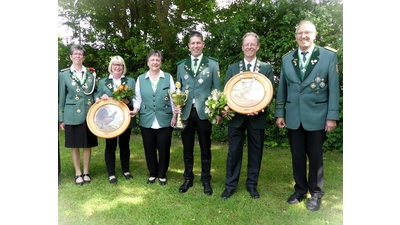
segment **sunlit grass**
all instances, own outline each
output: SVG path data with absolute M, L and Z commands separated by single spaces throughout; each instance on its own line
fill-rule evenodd
M 225 164 L 227 153 L 227 143 L 212 143 L 212 186 L 215 193 L 211 196 L 204 195 L 200 177 L 201 169 L 199 144 L 195 144 L 194 186 L 184 194 L 177 192 L 183 181 L 183 153 L 181 139 L 173 138 L 171 150 L 171 160 L 169 170 L 167 174 L 168 184 L 160 187 L 158 181 L 151 185 L 146 184 L 148 173 L 140 135 L 133 135 L 131 139 L 131 173 L 135 179 L 126 181 L 122 174 L 119 161 L 119 149 L 117 153 L 116 175 L 118 180 L 118 185 L 109 185 L 104 158 L 104 140 L 99 138 L 99 146 L 93 148 L 90 172 L 92 179 L 92 184 L 80 186 L 74 184 L 74 171 L 72 163 L 70 150 L 64 148 L 64 134 L 60 130 L 61 162 L 61 174 L 62 184 L 58 192 L 58 224 L 101 224 L 215 224 L 330 224 L 343 224 L 343 165 L 342 153 L 334 152 L 325 152 L 325 184 L 324 188 L 325 194 L 320 211 L 311 212 L 306 209 L 305 201 L 295 205 L 290 205 L 286 203 L 287 198 L 293 193 L 293 184 L 290 150 L 278 148 L 266 148 L 263 156 L 258 188 L 261 198 L 252 200 L 246 190 L 245 182 L 247 173 L 247 151 L 245 147 L 241 176 L 238 187 L 230 199 L 223 201 L 220 196 L 224 189 L 225 177 Z

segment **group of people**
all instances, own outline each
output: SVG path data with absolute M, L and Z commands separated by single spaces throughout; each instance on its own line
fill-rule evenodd
M 181 132 L 183 148 L 184 180 L 179 189 L 179 193 L 186 193 L 193 185 L 194 149 L 196 132 L 198 138 L 201 154 L 201 181 L 206 195 L 213 195 L 211 183 L 211 139 L 212 125 L 205 112 L 205 102 L 213 89 L 221 90 L 219 62 L 214 58 L 202 54 L 205 43 L 201 32 L 194 31 L 189 36 L 188 46 L 192 56 L 179 62 L 177 69 L 177 80 L 181 85 L 182 91 L 188 93 L 186 103 L 180 109 L 174 105 L 170 93 L 175 92 L 176 88 L 171 74 L 161 70 L 162 54 L 157 50 L 152 50 L 147 57 L 148 71 L 135 79 L 126 76 L 126 64 L 121 56 L 113 56 L 109 65 L 109 76 L 100 80 L 96 91 L 94 93 L 95 75 L 82 64 L 85 58 L 85 50 L 79 45 L 72 46 L 70 53 L 72 66 L 59 74 L 59 120 L 61 129 L 65 130 L 65 147 L 71 149 L 75 172 L 75 182 L 79 185 L 90 182 L 89 167 L 91 148 L 98 145 L 97 138 L 89 130 L 85 119 L 90 106 L 96 101 L 113 97 L 112 91 L 122 83 L 127 85 L 135 90 L 135 98 L 121 100 L 129 106 L 131 117 L 138 115 L 149 176 L 147 183 L 152 184 L 158 179 L 160 185 L 166 185 L 170 156 L 171 139 L 173 128 L 177 123 L 177 114 L 181 114 L 185 127 Z M 286 200 L 290 204 L 296 204 L 305 199 L 308 192 L 312 195 L 306 205 L 308 210 L 319 210 L 324 193 L 323 152 L 322 148 L 327 133 L 336 128 L 339 117 L 339 78 L 337 68 L 337 54 L 331 49 L 315 45 L 317 30 L 311 21 L 301 21 L 296 29 L 295 36 L 298 48 L 283 56 L 275 108 L 276 126 L 287 129 L 291 152 L 295 192 Z M 262 110 L 257 112 L 250 112 L 246 115 L 237 113 L 228 123 L 228 150 L 226 164 L 225 188 L 220 197 L 225 200 L 231 197 L 238 186 L 242 163 L 244 144 L 247 138 L 248 154 L 246 186 L 251 198 L 260 198 L 257 188 L 263 153 L 264 133 L 267 126 L 266 112 Z M 260 45 L 259 35 L 249 31 L 243 37 L 242 42 L 243 60 L 229 65 L 227 71 L 225 84 L 235 75 L 244 71 L 252 71 L 265 75 L 273 84 L 274 80 L 272 67 L 269 63 L 261 61 L 257 56 Z M 130 134 L 136 120 L 132 118 L 132 124 L 120 136 L 106 140 L 105 160 L 110 183 L 116 185 L 115 166 L 115 151 L 119 143 L 122 172 L 126 179 L 132 179 L 129 169 L 130 150 L 129 145 Z M 83 148 L 83 174 L 80 168 L 80 159 L 79 148 Z M 216 124 L 220 124 L 227 112 L 222 112 L 216 118 Z M 307 177 L 307 157 L 309 164 Z

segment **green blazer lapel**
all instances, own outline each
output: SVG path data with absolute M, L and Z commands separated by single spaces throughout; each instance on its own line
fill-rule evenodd
M 292 55 L 292 57 L 293 57 L 291 61 L 292 63 L 292 65 L 296 73 L 297 77 L 298 77 L 300 81 L 301 79 L 301 74 L 299 66 L 299 60 L 300 60 L 298 56 L 298 50 L 295 50 Z
M 317 64 L 319 55 L 320 55 L 319 48 L 318 46 L 315 46 L 309 62 L 307 66 L 306 72 L 304 76 L 304 81 L 311 72 L 315 66 Z
M 112 92 L 113 92 L 113 80 L 108 78 L 108 76 L 105 80 L 105 84 L 108 89 Z
M 201 62 L 199 63 L 199 67 L 196 73 L 197 76 L 199 73 L 201 73 L 202 70 L 208 67 L 208 61 L 209 63 L 208 57 L 204 56 L 203 55 Z
M 191 59 L 190 57 L 186 59 L 184 69 L 185 67 L 185 69 L 189 75 L 194 76 L 194 71 L 192 70 L 191 63 Z
M 121 85 L 127 85 L 128 84 L 128 80 L 126 76 L 125 75 L 122 79 L 121 77 Z

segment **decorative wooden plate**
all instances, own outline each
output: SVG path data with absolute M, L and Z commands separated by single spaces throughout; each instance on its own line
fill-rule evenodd
M 89 110 L 87 116 L 87 122 L 88 126 L 92 133 L 99 137 L 104 138 L 113 138 L 118 136 L 124 132 L 128 127 L 130 123 L 131 117 L 129 113 L 129 109 L 127 105 L 122 102 L 118 101 L 114 99 L 109 99 L 105 100 L 101 100 L 93 104 Z
M 258 112 L 266 108 L 271 101 L 273 96 L 273 87 L 271 81 L 264 75 L 260 73 L 256 72 L 247 71 L 237 74 L 229 79 L 225 85 L 224 90 L 227 100 L 227 104 L 231 109 L 237 113 L 242 114 L 247 114 L 251 112 Z

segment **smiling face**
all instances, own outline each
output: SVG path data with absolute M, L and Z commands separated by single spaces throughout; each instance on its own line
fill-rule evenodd
M 74 50 L 72 54 L 71 53 L 70 58 L 74 65 L 82 65 L 84 60 L 85 60 L 85 56 L 83 55 L 83 51 L 81 50 Z
M 202 40 L 202 38 L 197 36 L 192 36 L 189 41 L 188 46 L 192 56 L 197 57 L 201 55 L 202 53 L 203 47 L 204 49 L 205 44 Z
M 148 65 L 150 70 L 152 71 L 156 71 L 160 70 L 161 64 L 161 59 L 159 55 L 155 54 L 151 55 L 148 59 L 147 65 Z
M 243 39 L 242 46 L 242 50 L 247 61 L 252 61 L 256 56 L 256 54 L 260 46 L 257 39 L 254 35 L 248 35 Z
M 298 27 L 296 31 L 295 37 L 298 44 L 302 52 L 303 51 L 307 51 L 311 46 L 316 38 L 316 29 L 314 25 L 310 22 L 307 21 L 303 22 L 302 22 Z

